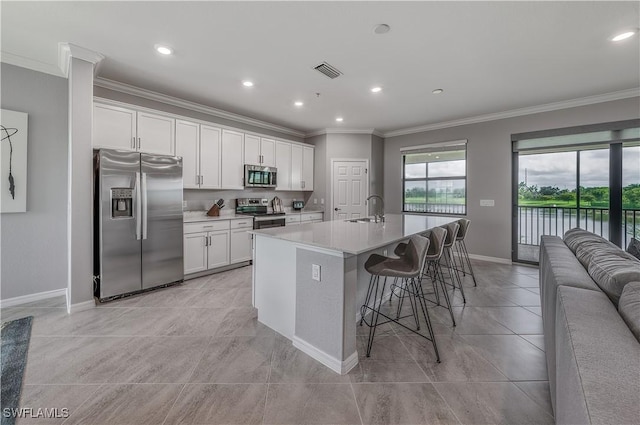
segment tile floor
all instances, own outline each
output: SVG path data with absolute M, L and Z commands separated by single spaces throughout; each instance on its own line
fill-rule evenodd
M 457 327 L 452 327 L 449 312 L 441 307 L 429 308 L 443 362 L 437 365 L 429 342 L 396 326 L 386 325 L 379 329 L 370 359 L 361 356 L 359 365 L 346 376 L 338 375 L 294 348 L 288 340 L 257 322 L 251 303 L 251 269 L 247 267 L 194 280 L 156 292 L 121 300 L 67 316 L 60 298 L 2 310 L 2 320 L 35 315 L 21 407 L 69 408 L 70 416 L 66 419 L 19 420 L 17 424 L 165 424 L 442 424 L 553 424 L 546 373 L 539 302 L 537 268 L 474 261 L 478 288 L 466 280 L 466 307 L 456 290 L 453 300 Z M 359 328 L 358 347 L 366 346 L 366 328 Z

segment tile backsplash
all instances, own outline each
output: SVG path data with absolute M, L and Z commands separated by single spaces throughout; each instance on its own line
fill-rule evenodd
M 312 192 L 293 191 L 288 192 L 258 189 L 236 190 L 213 190 L 185 189 L 183 198 L 186 203 L 185 211 L 206 211 L 219 199 L 224 199 L 225 208 L 223 210 L 231 211 L 235 210 L 237 198 L 265 198 L 271 201 L 276 195 L 280 198 L 285 208 L 291 207 L 293 200 L 301 200 L 305 201 L 306 207 L 320 210 L 324 210 L 324 205 L 321 205 L 319 198 L 317 204 L 313 204 Z

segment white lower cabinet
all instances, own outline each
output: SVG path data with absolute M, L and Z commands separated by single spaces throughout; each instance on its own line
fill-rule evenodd
M 252 239 L 248 231 L 252 229 L 253 222 L 251 218 L 233 219 L 185 223 L 184 228 L 184 275 L 201 272 L 251 260 L 252 256 Z
M 185 275 L 202 271 L 207 270 L 207 250 L 206 241 L 207 233 L 205 232 L 198 233 L 186 234 L 184 236 L 184 273 Z
M 208 269 L 211 269 L 224 266 L 230 264 L 229 245 L 230 235 L 230 231 L 219 231 L 217 232 L 209 232 L 208 236 L 209 240 L 207 250 L 208 248 Z
M 252 243 L 251 234 L 247 233 L 247 229 L 237 229 L 231 231 L 230 240 L 230 259 L 231 263 L 235 263 L 252 260 L 252 255 L 251 251 Z

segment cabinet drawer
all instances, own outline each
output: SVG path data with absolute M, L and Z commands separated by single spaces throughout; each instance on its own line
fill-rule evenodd
M 230 230 L 230 225 L 229 220 L 221 220 L 217 221 L 200 222 L 190 223 L 184 223 L 184 234 L 202 232 L 207 232 L 223 230 Z
M 232 229 L 249 228 L 253 228 L 253 219 L 249 217 L 250 218 L 242 219 L 231 220 L 230 224 L 230 228 Z
M 323 219 L 323 213 L 311 213 L 307 214 L 302 214 L 301 219 L 302 222 L 317 221 L 322 221 Z
M 296 214 L 297 215 L 288 215 L 285 217 L 286 221 L 285 225 L 292 224 L 297 224 L 301 222 L 301 218 L 300 215 Z

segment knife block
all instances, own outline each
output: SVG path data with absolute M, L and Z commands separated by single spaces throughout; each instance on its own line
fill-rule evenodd
M 209 210 L 207 213 L 207 216 L 218 217 L 220 214 L 220 209 L 217 204 L 214 204 Z

